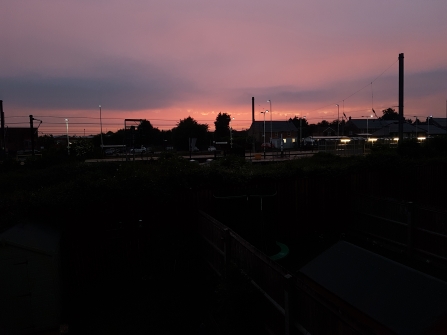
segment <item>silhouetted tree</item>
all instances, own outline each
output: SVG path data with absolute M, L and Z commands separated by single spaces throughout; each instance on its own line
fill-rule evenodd
M 143 145 L 147 146 L 151 144 L 153 144 L 154 136 L 154 128 L 150 122 L 150 121 L 146 120 L 142 120 L 138 126 L 137 129 L 137 141 L 136 145 L 139 146 Z
M 318 126 L 324 128 L 330 127 L 333 124 L 331 123 L 330 122 L 326 120 L 322 120 L 321 122 L 317 123 Z
M 105 145 L 120 145 L 124 144 L 124 129 L 120 129 L 115 132 L 110 131 L 105 134 L 103 134 L 103 140 Z M 99 146 L 100 144 L 100 137 L 98 134 L 95 138 L 94 142 L 93 142 L 95 146 Z
M 410 118 L 408 118 L 407 120 L 406 118 L 406 122 L 410 124 L 417 125 L 423 124 L 422 123 L 417 117 L 414 121 Z
M 154 128 L 156 129 L 155 134 L 155 138 L 156 138 L 155 142 L 156 144 L 164 149 L 173 145 L 173 141 L 172 130 L 159 130 L 158 128 Z
M 292 122 L 298 130 L 298 135 L 300 132 L 300 127 L 301 129 L 301 137 L 303 138 L 309 136 L 309 126 L 308 122 L 306 118 L 300 118 L 296 116 L 292 119 L 291 117 L 288 122 Z
M 54 135 L 43 135 L 38 138 L 38 144 L 39 146 L 45 148 L 43 149 L 48 149 L 52 148 L 56 146 L 56 141 L 53 136 Z
M 190 116 L 184 119 L 183 119 L 178 122 L 176 127 L 172 129 L 172 132 L 174 144 L 179 150 L 189 150 L 189 145 L 188 138 L 197 138 L 196 146 L 201 140 L 203 144 L 207 141 L 208 124 L 200 124 Z
M 298 130 L 300 126 L 300 119 L 301 121 L 301 126 L 302 126 L 304 130 L 304 128 L 309 126 L 308 122 L 306 118 L 300 118 L 296 116 L 292 119 L 291 117 L 289 120 L 289 122 L 292 122 Z
M 399 114 L 392 108 L 389 108 L 382 110 L 382 114 L 383 114 L 381 118 L 379 119 L 386 120 L 399 120 Z
M 231 121 L 231 117 L 229 114 L 225 113 L 221 113 L 219 112 L 214 123 L 215 127 L 215 136 L 216 140 L 221 140 L 230 136 L 230 127 L 229 125 Z

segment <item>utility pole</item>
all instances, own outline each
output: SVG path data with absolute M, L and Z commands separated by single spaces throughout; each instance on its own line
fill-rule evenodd
M 34 136 L 33 119 L 34 121 L 33 115 L 29 115 L 30 121 L 30 129 L 31 143 L 32 157 L 34 157 Z
M 269 102 L 270 104 L 270 117 L 271 115 L 270 120 L 271 118 L 270 123 L 271 132 L 270 137 L 270 144 L 272 144 L 272 132 L 273 134 L 272 129 L 272 103 L 270 99 L 266 102 Z
M 299 147 L 301 151 L 302 137 L 302 119 L 306 117 L 307 116 L 303 116 L 301 117 L 300 118 L 300 132 L 299 143 Z

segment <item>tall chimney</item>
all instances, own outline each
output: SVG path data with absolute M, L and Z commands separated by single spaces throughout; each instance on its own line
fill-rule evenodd
M 402 144 L 403 138 L 403 133 L 404 111 L 404 54 L 400 52 L 399 57 L 399 110 L 399 124 L 398 128 L 399 136 L 399 144 Z
M 254 123 L 255 119 L 255 106 L 254 97 L 252 97 L 252 123 Z

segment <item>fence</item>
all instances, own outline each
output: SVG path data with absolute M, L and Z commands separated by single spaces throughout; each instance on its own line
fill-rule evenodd
M 413 265 L 424 264 L 438 270 L 447 269 L 447 211 L 427 207 L 410 202 L 400 201 L 369 196 L 359 196 L 355 197 L 353 222 L 351 228 L 353 233 L 382 249 L 387 249 L 396 255 L 401 255 L 400 259 Z
M 298 273 L 292 274 L 250 244 L 229 228 L 202 211 L 199 211 L 198 220 L 198 232 L 204 242 L 203 248 L 205 257 L 208 263 L 219 275 L 224 276 L 230 263 L 235 263 L 241 271 L 247 274 L 251 282 L 259 291 L 283 317 L 284 323 L 282 329 L 285 334 L 330 334 L 392 334 L 390 330 L 379 324 L 368 316 L 357 309 L 349 305 L 302 274 Z
M 339 139 L 326 139 L 322 138 L 317 140 L 317 146 L 316 150 L 320 152 L 326 152 L 342 156 L 364 155 L 366 148 L 365 140 L 352 139 L 347 142 L 340 141 Z

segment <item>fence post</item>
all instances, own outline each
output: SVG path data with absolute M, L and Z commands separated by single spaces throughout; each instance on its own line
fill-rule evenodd
M 292 288 L 292 275 L 288 274 L 287 273 L 284 277 L 285 281 L 283 282 L 285 283 L 284 288 L 284 306 L 285 328 L 285 335 L 293 334 L 294 320 L 294 315 L 292 315 L 293 308 Z
M 413 247 L 414 241 L 413 237 L 414 223 L 414 203 L 412 202 L 408 202 L 407 205 L 407 255 L 410 261 L 412 260 L 413 254 Z
M 223 238 L 224 242 L 224 278 L 226 278 L 228 274 L 230 262 L 231 260 L 231 252 L 230 247 L 231 243 L 230 238 L 230 232 L 229 228 L 224 228 L 223 232 L 224 236 Z

